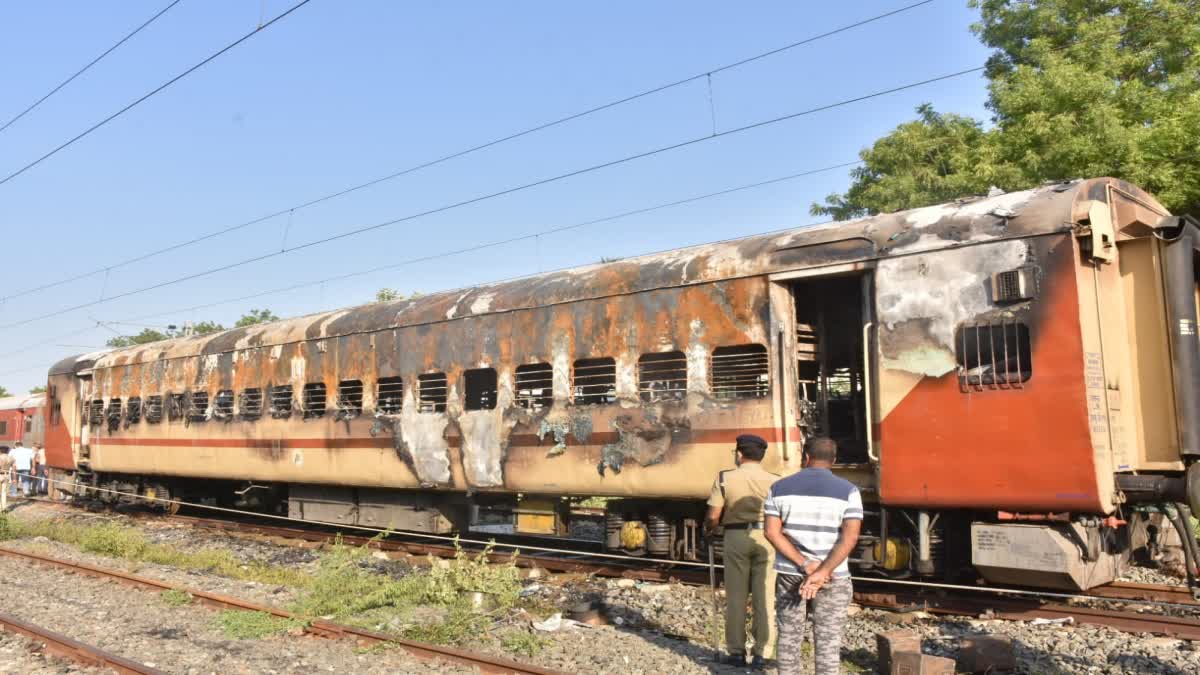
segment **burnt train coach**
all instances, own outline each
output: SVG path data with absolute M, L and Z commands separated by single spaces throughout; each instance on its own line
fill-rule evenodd
M 860 570 L 880 574 L 951 578 L 977 574 L 991 581 L 1085 588 L 1113 579 L 1134 550 L 1152 546 L 1198 499 L 1200 346 L 1197 342 L 1196 223 L 1171 215 L 1144 191 L 1117 179 L 1091 179 L 672 251 L 484 286 L 68 358 L 52 367 L 48 384 L 47 457 L 68 492 L 126 499 L 158 497 L 274 508 L 301 519 L 441 533 L 462 531 L 501 512 L 518 534 L 565 535 L 577 497 L 606 496 L 606 547 L 654 557 L 697 559 L 704 499 L 717 472 L 733 466 L 732 438 L 750 431 L 769 440 L 767 467 L 781 474 L 799 469 L 803 438 L 822 433 L 839 442 L 838 472 L 860 485 L 868 504 L 864 535 L 853 559 Z

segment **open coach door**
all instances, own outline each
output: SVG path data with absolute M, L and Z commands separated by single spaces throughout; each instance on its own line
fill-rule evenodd
M 774 325 L 779 360 L 780 392 L 786 438 L 794 439 L 794 463 L 800 462 L 800 440 L 816 436 L 830 436 L 838 445 L 838 473 L 873 493 L 877 435 L 874 400 L 875 362 L 873 357 L 874 295 L 872 263 L 864 262 L 773 275 L 774 289 L 772 302 L 780 319 Z

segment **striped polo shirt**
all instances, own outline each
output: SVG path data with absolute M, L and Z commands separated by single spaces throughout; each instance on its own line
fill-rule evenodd
M 828 468 L 807 468 L 774 483 L 764 506 L 764 514 L 782 519 L 783 531 L 804 556 L 818 562 L 823 561 L 835 545 L 843 520 L 863 519 L 863 511 L 860 493 L 852 483 L 836 476 Z M 775 555 L 775 569 L 778 573 L 796 575 L 801 573 L 792 562 L 782 555 Z M 831 575 L 837 579 L 850 576 L 847 562 L 843 560 Z

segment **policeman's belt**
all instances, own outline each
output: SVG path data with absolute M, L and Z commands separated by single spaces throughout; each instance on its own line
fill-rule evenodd
M 729 530 L 761 529 L 763 528 L 763 524 L 759 522 L 755 522 L 753 523 L 732 523 L 723 525 L 724 529 Z

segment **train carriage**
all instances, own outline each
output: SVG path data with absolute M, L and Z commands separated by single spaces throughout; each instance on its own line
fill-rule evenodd
M 871 573 L 951 578 L 965 574 L 1035 585 L 1085 588 L 1113 579 L 1134 549 L 1153 544 L 1163 513 L 1177 517 L 1200 500 L 1200 423 L 1194 413 L 1200 392 L 1195 251 L 1200 239 L 1196 222 L 1172 216 L 1144 191 L 1105 177 L 700 246 L 494 284 L 63 359 L 49 371 L 47 459 L 72 493 L 204 499 L 282 509 L 301 519 L 442 533 L 467 529 L 486 511 L 509 513 L 516 533 L 552 536 L 567 532 L 572 497 L 608 496 L 606 546 L 636 554 L 696 559 L 703 502 L 717 471 L 732 466 L 732 438 L 754 432 L 770 441 L 766 467 L 781 474 L 799 469 L 804 437 L 831 435 L 841 447 L 837 471 L 863 488 L 868 516 L 855 564 Z

